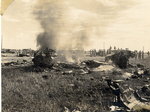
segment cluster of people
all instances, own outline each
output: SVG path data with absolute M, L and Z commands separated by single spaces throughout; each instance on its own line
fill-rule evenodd
M 138 51 L 140 52 L 136 51 L 134 52 L 135 54 L 135 59 L 144 59 L 144 51 Z
M 97 56 L 97 52 L 96 49 L 92 49 L 91 51 L 90 49 L 90 56 L 92 57 L 93 56 Z
M 135 55 L 135 59 L 144 59 L 145 57 L 145 55 L 150 56 L 150 52 L 149 51 L 146 53 L 143 51 L 134 51 Z
M 114 45 L 114 47 L 113 49 L 110 45 L 110 48 L 105 50 L 106 49 L 100 50 L 97 51 L 96 49 L 94 49 L 90 50 L 90 55 L 91 57 L 100 56 L 104 57 L 110 54 L 114 53 L 118 51 L 122 51 L 124 49 L 118 49 L 120 48 L 117 49 Z M 147 53 L 143 51 L 134 51 L 135 57 L 135 59 L 144 59 L 145 57 L 146 55 L 146 57 L 149 56 L 150 56 L 150 52 L 148 51 Z M 128 50 L 127 48 L 126 50 Z
M 111 52 L 115 52 L 119 50 L 123 50 L 121 49 L 118 48 L 118 50 L 114 45 L 114 49 L 112 49 L 111 45 L 110 48 L 105 50 L 106 49 L 101 50 L 101 49 L 97 51 L 95 50 L 97 49 L 94 49 L 90 50 L 90 56 L 102 56 L 103 57 L 107 55 L 113 53 Z
M 90 56 L 102 56 L 102 57 L 107 55 L 106 51 L 104 50 L 100 50 L 96 51 L 96 49 L 92 49 L 94 50 L 90 50 Z

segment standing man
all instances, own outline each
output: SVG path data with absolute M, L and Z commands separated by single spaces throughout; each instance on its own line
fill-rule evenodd
M 150 52 L 149 51 L 147 52 L 148 56 L 150 56 Z
M 110 46 L 109 50 L 109 54 L 113 53 L 112 52 L 112 47 Z
M 138 55 L 138 59 L 141 59 L 141 51 L 139 51 Z
M 143 60 L 144 58 L 144 52 L 143 50 L 141 54 L 142 58 Z
M 136 50 L 134 53 L 135 53 L 135 61 L 138 57 L 138 54 Z

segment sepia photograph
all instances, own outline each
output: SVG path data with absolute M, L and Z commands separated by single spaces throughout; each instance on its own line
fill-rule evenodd
M 0 12 L 1 18 L 1 90 L 1 111 L 4 112 L 150 112 L 150 0 L 1 0 L 1 8 Z

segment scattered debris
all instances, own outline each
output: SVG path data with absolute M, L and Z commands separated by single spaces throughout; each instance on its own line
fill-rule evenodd
M 121 96 L 120 95 L 122 94 L 119 86 L 118 83 L 115 82 L 110 79 L 108 79 L 106 80 L 109 87 L 112 91 L 112 92 L 116 97 L 115 101 L 120 102 L 121 102 Z
M 110 71 L 114 69 L 114 66 L 110 65 L 103 65 L 98 67 L 94 69 L 92 70 L 94 71 Z
M 128 79 L 132 77 L 134 75 L 131 73 L 125 72 L 122 76 L 123 78 Z
M 143 70 L 144 66 L 145 65 L 140 64 L 137 64 L 138 69 L 139 68 L 142 68 Z
M 66 107 L 64 107 L 64 111 L 62 112 L 82 112 L 78 109 L 73 109 L 73 110 Z
M 132 109 L 132 111 L 147 109 L 145 110 L 150 110 L 150 85 L 146 85 L 139 89 L 137 89 L 133 90 L 133 89 L 129 87 L 129 89 L 124 89 L 120 87 L 122 86 L 116 83 L 110 79 L 106 79 L 108 85 L 112 91 L 112 92 L 117 98 L 117 102 L 121 102 L 119 103 L 118 104 L 118 105 L 114 105 L 110 107 L 112 112 L 115 112 L 121 109 L 123 105 L 124 109 L 122 110 L 126 109 L 131 111 Z M 119 105 L 122 104 L 121 108 Z M 120 91 L 123 90 L 122 92 Z
M 123 110 L 121 110 L 121 108 L 117 106 L 112 105 L 111 107 L 110 105 L 110 112 L 123 112 Z
M 80 110 L 76 109 L 75 109 L 71 112 L 82 112 Z
M 141 102 L 149 102 L 150 105 L 150 85 L 146 85 L 141 88 L 135 91 L 135 93 L 138 98 Z
M 104 62 L 100 62 L 95 60 L 87 60 L 80 63 L 88 65 L 86 66 L 90 68 L 95 68 L 101 66 L 99 65 L 104 65 Z
M 145 68 L 147 69 L 144 69 L 144 75 L 150 75 L 150 69 L 149 68 Z
M 80 69 L 79 74 L 83 74 L 82 75 L 90 73 L 90 70 L 85 69 L 84 71 L 84 69 Z
M 19 64 L 16 62 L 7 62 L 9 63 L 4 63 L 5 66 L 11 66 Z
M 47 78 L 48 80 L 48 76 L 47 75 L 43 75 L 42 78 L 46 80 Z
M 58 66 L 62 68 L 71 69 L 80 69 L 82 67 L 80 66 L 79 65 L 74 63 L 70 64 L 66 63 L 58 63 Z
M 125 103 L 128 108 L 134 112 L 136 111 L 140 111 L 144 109 L 144 110 L 148 110 L 146 111 L 148 112 L 149 109 L 150 111 L 150 103 L 146 103 L 140 102 L 133 94 L 132 97 L 131 95 L 129 99 L 128 97 L 128 101 L 131 103 Z
M 70 74 L 74 72 L 71 70 L 65 70 L 67 71 L 63 71 L 62 74 Z
M 64 107 L 64 111 L 62 112 L 70 112 L 70 110 L 66 107 Z

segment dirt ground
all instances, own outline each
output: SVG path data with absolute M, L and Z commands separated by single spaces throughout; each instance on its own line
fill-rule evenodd
M 80 74 L 76 73 L 70 74 L 64 74 L 60 71 L 56 71 L 52 70 L 53 71 L 43 72 L 37 73 L 32 71 L 32 66 L 28 65 L 29 66 L 15 67 L 3 67 L 2 70 L 2 111 L 5 112 L 63 112 L 64 107 L 66 107 L 71 111 L 75 109 L 80 110 L 82 111 L 80 112 L 110 112 L 110 107 L 112 104 L 115 96 L 112 93 L 106 83 L 102 78 L 106 76 L 110 73 L 100 72 L 92 72 L 88 74 Z M 148 67 L 150 67 L 150 58 L 146 59 L 148 60 L 139 61 L 137 62 L 144 64 Z M 132 64 L 138 61 L 131 60 Z M 141 86 L 142 85 L 148 82 L 143 82 L 145 83 L 141 83 Z M 136 84 L 138 79 L 134 81 Z M 112 78 L 116 76 L 112 75 Z M 129 81 L 130 84 L 132 81 Z M 97 59 L 99 59 L 98 56 Z

